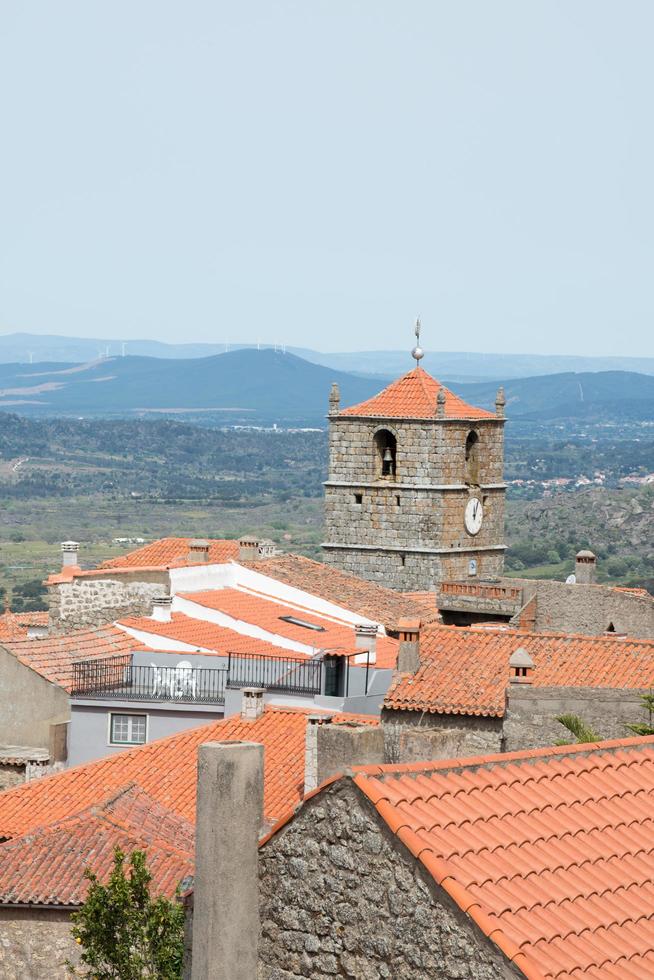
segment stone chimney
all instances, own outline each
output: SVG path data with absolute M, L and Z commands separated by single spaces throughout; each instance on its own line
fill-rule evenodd
M 209 551 L 210 545 L 208 541 L 199 539 L 193 539 L 189 541 L 187 558 L 187 562 L 192 563 L 206 563 L 209 559 Z
M 372 664 L 376 662 L 376 643 L 378 628 L 376 624 L 357 624 L 354 626 L 355 638 L 355 648 L 362 651 L 369 651 L 369 657 L 368 662 Z
M 238 557 L 240 561 L 255 561 L 259 556 L 259 541 L 257 538 L 249 536 L 245 536 L 239 539 L 239 552 Z
M 518 647 L 511 656 L 509 661 L 510 671 L 510 683 L 531 684 L 533 671 L 535 665 L 533 660 L 527 651 L 523 647 Z
M 597 558 L 594 553 L 589 550 L 582 550 L 577 553 L 575 560 L 575 573 L 576 583 L 581 584 L 591 584 L 595 583 L 596 574 Z
M 260 930 L 258 861 L 258 843 L 263 821 L 263 772 L 264 748 L 261 744 L 242 741 L 206 743 L 200 746 L 198 756 L 195 878 L 194 882 L 191 980 L 256 980 L 258 967 L 258 938 Z
M 250 687 L 242 689 L 241 719 L 245 721 L 255 721 L 263 715 L 265 707 L 264 700 L 265 688 L 260 688 Z
M 27 639 L 42 639 L 48 636 L 48 626 L 43 624 L 27 624 Z
M 329 415 L 338 415 L 340 404 L 340 392 L 338 382 L 333 382 L 331 388 L 329 396 Z
M 307 718 L 305 741 L 305 769 L 304 792 L 305 795 L 317 787 L 319 783 L 318 776 L 318 730 L 321 726 L 326 725 L 331 723 L 331 716 L 316 714 L 311 714 Z
M 171 623 L 172 613 L 172 596 L 168 595 L 153 597 L 152 613 L 151 618 L 156 621 L 164 623 Z
M 62 559 L 62 568 L 73 567 L 78 567 L 78 561 L 79 543 L 74 541 L 68 540 L 61 543 Z
M 495 402 L 496 416 L 500 418 L 505 418 L 505 409 L 506 401 L 505 394 L 503 386 L 500 386 L 497 392 Z
M 438 392 L 437 399 L 437 409 L 436 414 L 437 418 L 445 418 L 445 404 L 446 398 L 445 393 L 443 388 L 441 387 Z
M 418 670 L 420 665 L 420 619 L 402 619 L 398 621 L 399 645 L 397 667 L 398 672 L 415 674 Z

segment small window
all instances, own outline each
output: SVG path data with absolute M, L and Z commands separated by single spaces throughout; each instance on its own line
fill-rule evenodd
M 614 633 L 615 632 L 615 628 L 613 622 L 609 622 L 608 626 L 607 627 L 606 632 Z
M 360 505 L 362 504 L 363 499 L 363 495 L 360 493 L 355 493 L 354 496 L 354 500 L 355 504 Z
M 404 553 L 401 553 L 399 557 L 400 557 L 401 566 L 404 567 L 405 565 L 405 563 L 406 557 Z
M 290 615 L 286 615 L 284 616 L 280 616 L 279 619 L 290 624 L 314 631 L 318 631 L 322 632 L 326 630 L 324 626 L 305 621 Z
M 396 506 L 398 506 L 398 508 L 401 504 L 401 499 L 399 495 L 396 495 L 395 500 Z
M 111 713 L 110 718 L 110 744 L 123 745 L 137 745 L 146 743 L 147 731 L 147 719 L 146 715 Z

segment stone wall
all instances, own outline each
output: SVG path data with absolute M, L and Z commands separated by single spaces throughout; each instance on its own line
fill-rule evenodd
M 26 746 L 45 749 L 51 754 L 52 744 L 52 726 L 65 721 L 70 717 L 68 693 L 62 688 L 49 682 L 16 659 L 12 654 L 0 646 L 0 689 L 2 700 L 0 715 L 0 744 Z
M 477 560 L 477 578 L 494 578 L 502 574 L 504 533 L 503 420 L 493 419 L 472 425 L 466 422 L 398 420 L 383 425 L 378 421 L 344 417 L 330 419 L 330 459 L 329 478 L 325 485 L 325 559 L 344 570 L 397 589 L 429 589 L 442 580 L 467 578 L 471 557 Z M 393 477 L 381 477 L 374 433 L 385 427 L 397 438 L 396 471 Z M 478 488 L 466 484 L 465 440 L 473 427 L 479 438 Z M 464 507 L 472 494 L 481 496 L 484 509 L 484 522 L 478 534 L 471 537 L 464 528 Z
M 551 580 L 505 579 L 503 583 L 522 586 L 525 603 L 536 595 L 535 629 L 540 632 L 553 631 L 600 635 L 612 624 L 614 632 L 636 637 L 654 639 L 654 599 L 619 590 L 611 586 L 594 584 L 568 584 Z
M 0 792 L 21 784 L 25 782 L 25 763 L 18 764 L 6 763 L 2 762 L 0 765 Z
M 68 980 L 71 974 L 64 964 L 67 959 L 74 963 L 79 959 L 79 948 L 70 935 L 70 920 L 68 912 L 56 909 L 25 909 L 0 907 L 0 975 L 3 980 Z
M 506 751 L 510 751 L 547 746 L 566 738 L 573 739 L 555 718 L 562 714 L 575 714 L 596 731 L 601 739 L 627 738 L 632 734 L 627 728 L 628 724 L 651 721 L 642 706 L 641 697 L 642 692 L 637 690 L 591 688 L 537 687 L 524 684 L 513 684 L 507 692 L 507 705 L 503 728 Z
M 50 623 L 53 631 L 98 626 L 126 616 L 150 615 L 152 608 L 152 601 L 156 597 L 169 592 L 170 584 L 168 572 L 146 572 L 136 569 L 132 572 L 122 574 L 110 578 L 105 575 L 79 577 L 49 587 Z
M 392 710 L 384 708 L 381 717 L 384 740 L 385 761 L 389 763 L 404 763 L 496 753 L 502 751 L 502 718 Z
M 297 816 L 259 850 L 261 896 L 260 980 L 333 980 L 334 976 L 366 980 L 389 977 L 393 980 L 442 980 L 514 978 L 520 975 L 462 911 L 456 906 L 380 820 L 375 810 L 348 780 L 341 780 L 306 803 Z

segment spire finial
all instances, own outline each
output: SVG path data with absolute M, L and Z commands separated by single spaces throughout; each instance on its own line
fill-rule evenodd
M 424 351 L 420 346 L 420 341 L 421 323 L 419 315 L 416 319 L 415 326 L 416 345 L 413 349 L 411 353 L 418 365 L 424 355 Z

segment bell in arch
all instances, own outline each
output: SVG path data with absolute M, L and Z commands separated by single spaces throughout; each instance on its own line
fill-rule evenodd
M 384 452 L 383 456 L 382 475 L 386 476 L 388 475 L 392 475 L 393 471 L 393 455 L 391 450 L 388 446 Z

